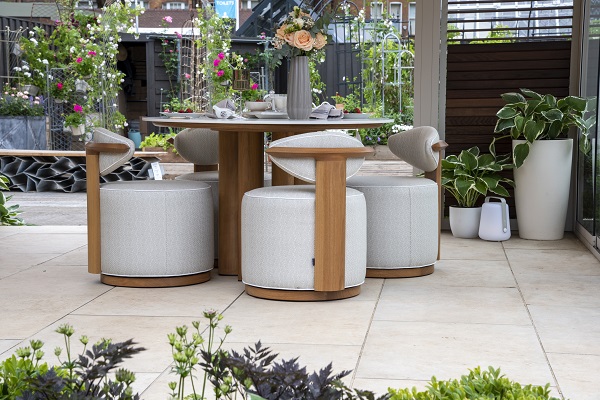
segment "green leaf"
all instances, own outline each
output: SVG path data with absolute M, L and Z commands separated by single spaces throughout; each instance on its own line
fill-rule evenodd
M 501 94 L 502 99 L 506 102 L 509 103 L 522 103 L 526 102 L 526 99 L 519 93 L 510 92 L 508 93 Z
M 538 100 L 542 100 L 543 98 L 541 95 L 531 90 L 524 88 L 520 88 L 520 91 L 527 97 L 529 97 Z
M 466 177 L 460 176 L 462 177 L 457 178 L 455 182 L 455 186 L 458 193 L 461 197 L 462 198 L 464 198 L 469 190 L 474 186 L 474 182 Z
M 469 171 L 473 171 L 478 168 L 478 163 L 477 156 L 470 151 L 472 149 L 470 149 L 466 151 L 465 150 L 461 151 L 459 157 L 465 165 L 465 169 Z
M 494 188 L 490 188 L 490 192 L 505 197 L 510 197 L 510 195 L 508 191 L 503 186 L 499 185 Z
M 494 133 L 498 133 L 506 129 L 511 128 L 516 125 L 514 119 L 499 119 L 496 123 L 494 130 Z
M 543 111 L 542 114 L 544 117 L 550 121 L 553 121 L 562 120 L 563 116 L 563 114 L 559 109 L 555 108 L 554 108 L 547 111 Z
M 524 134 L 525 138 L 528 142 L 532 142 L 537 139 L 542 133 L 545 127 L 545 121 L 538 121 L 530 120 L 526 122 L 524 129 Z
M 499 177 L 489 176 L 485 176 L 480 178 L 483 182 L 484 181 L 489 189 L 493 189 L 497 187 L 499 182 L 500 182 L 500 178 Z
M 570 107 L 578 111 L 585 112 L 586 110 L 588 100 L 578 97 L 573 96 L 569 96 L 565 98 L 564 99 L 564 103 L 565 103 Z
M 585 154 L 587 154 L 591 149 L 591 145 L 588 137 L 586 136 L 581 136 L 579 139 L 579 147 L 581 151 Z
M 515 109 L 510 106 L 505 106 L 497 112 L 496 116 L 501 119 L 509 119 L 515 117 L 518 113 Z
M 547 134 L 548 138 L 553 139 L 557 138 L 562 132 L 561 133 L 562 129 L 563 126 L 561 121 L 553 121 L 550 125 L 547 131 Z
M 494 164 L 495 160 L 495 157 L 491 154 L 484 154 L 480 156 L 478 161 L 479 169 L 483 169 L 488 167 Z
M 518 168 L 522 165 L 529 153 L 529 149 L 530 145 L 529 142 L 524 142 L 526 143 L 521 143 L 515 146 L 513 150 L 513 157 L 515 166 Z
M 488 188 L 487 183 L 480 179 L 477 179 L 476 183 L 475 181 L 474 189 L 479 193 L 484 196 L 487 194 Z
M 544 100 L 546 104 L 547 104 L 553 108 L 555 108 L 557 104 L 557 100 L 556 99 L 553 95 L 549 94 L 547 94 L 544 96 Z

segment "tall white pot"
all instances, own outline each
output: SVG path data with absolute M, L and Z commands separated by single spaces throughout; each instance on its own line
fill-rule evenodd
M 573 139 L 562 139 L 560 140 L 542 140 L 536 141 L 531 145 L 529 154 L 522 166 L 514 170 L 515 192 L 515 201 L 519 234 L 520 238 L 538 240 L 560 240 L 564 234 L 570 188 L 573 144 Z M 513 147 L 520 143 L 524 143 L 524 140 L 513 140 Z

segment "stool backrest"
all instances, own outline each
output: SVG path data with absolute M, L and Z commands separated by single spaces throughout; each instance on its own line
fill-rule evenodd
M 94 129 L 92 141 L 98 143 L 120 143 L 125 144 L 129 147 L 126 152 L 118 153 L 100 153 L 99 158 L 100 175 L 104 176 L 112 172 L 130 160 L 134 153 L 135 149 L 135 145 L 133 141 L 120 135 L 103 128 L 98 127 Z
M 286 147 L 295 148 L 345 148 L 364 147 L 360 141 L 344 132 L 336 131 L 320 131 L 296 135 L 273 141 L 268 148 Z M 270 155 L 272 162 L 289 174 L 306 182 L 313 183 L 316 181 L 316 170 L 314 158 L 286 158 Z M 346 179 L 356 174 L 364 162 L 364 158 L 349 158 L 346 163 Z
M 404 161 L 421 170 L 428 172 L 434 171 L 437 167 L 439 162 L 439 151 L 434 151 L 432 146 L 440 140 L 438 132 L 435 128 L 428 126 L 424 126 L 415 128 L 402 132 L 393 135 L 388 138 L 388 145 L 391 152 Z
M 218 164 L 218 132 L 209 129 L 201 128 L 187 128 L 178 133 L 174 139 L 174 146 L 178 153 L 186 160 L 196 165 L 209 165 Z

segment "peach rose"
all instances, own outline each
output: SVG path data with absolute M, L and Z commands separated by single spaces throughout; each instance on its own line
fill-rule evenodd
M 293 44 L 291 44 L 295 47 L 305 51 L 309 51 L 312 50 L 315 40 L 308 31 L 304 30 L 299 31 L 295 32 Z
M 286 33 L 284 37 L 285 42 L 292 46 L 294 45 L 294 41 L 295 33 Z
M 277 37 L 281 39 L 284 39 L 286 34 L 285 31 L 285 30 L 287 27 L 287 25 L 285 24 L 278 29 L 277 29 L 275 37 Z
M 327 44 L 327 40 L 326 36 L 319 32 L 316 35 L 314 43 L 314 47 L 317 49 L 321 49 L 322 48 Z

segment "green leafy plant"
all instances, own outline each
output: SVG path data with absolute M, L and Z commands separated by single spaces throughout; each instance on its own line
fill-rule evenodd
M 47 363 L 39 363 L 44 355 L 43 349 L 44 342 L 37 340 L 31 340 L 30 345 L 16 350 L 16 354 L 4 361 L 0 365 L 0 399 L 121 399 L 126 400 L 139 399 L 138 395 L 133 393 L 131 386 L 136 377 L 132 372 L 116 367 L 125 360 L 145 349 L 140 347 L 134 347 L 135 343 L 131 339 L 121 343 L 113 343 L 105 338 L 87 350 L 88 338 L 83 335 L 79 340 L 84 346 L 82 353 L 73 358 L 71 346 L 71 337 L 75 332 L 72 326 L 63 323 L 55 332 L 63 335 L 67 359 L 61 360 L 63 348 L 57 347 L 54 352 L 61 364 L 50 368 Z M 108 376 L 114 372 L 114 380 Z
M 85 124 L 86 120 L 84 111 L 82 106 L 75 104 L 73 107 L 73 112 L 69 113 L 65 118 L 64 123 L 65 121 L 65 126 L 77 126 Z
M 152 133 L 144 138 L 144 139 L 140 144 L 140 148 L 144 148 L 159 147 L 166 151 L 170 150 L 176 153 L 174 146 L 171 139 L 175 137 L 177 133 L 175 132 L 171 132 L 168 134 L 160 134 Z
M 433 376 L 425 391 L 419 391 L 415 388 L 409 389 L 388 389 L 392 400 L 452 400 L 459 399 L 463 400 L 478 399 L 502 399 L 525 400 L 559 400 L 550 395 L 550 385 L 541 386 L 527 385 L 522 385 L 509 379 L 502 375 L 500 370 L 489 366 L 487 370 L 476 367 L 458 380 L 439 381 Z
M 475 146 L 467 150 L 461 151 L 459 155 L 448 155 L 442 162 L 442 186 L 454 196 L 458 203 L 458 207 L 474 207 L 479 197 L 487 195 L 488 191 L 501 196 L 509 197 L 509 194 L 504 185 L 514 186 L 513 181 L 502 176 L 501 171 L 512 168 L 512 166 L 507 160 L 508 156 L 503 159 L 498 159 L 492 154 L 480 154 L 479 148 Z
M 17 226 L 26 225 L 23 221 L 19 216 L 22 212 L 18 204 L 10 205 L 7 204 L 13 196 L 5 196 L 1 191 L 4 190 L 6 191 L 9 190 L 8 184 L 9 180 L 6 176 L 0 175 L 0 221 L 0 225 L 9 226 Z
M 585 153 L 589 152 L 591 147 L 588 135 L 589 130 L 596 122 L 596 116 L 584 119 L 586 112 L 592 110 L 591 106 L 595 99 L 586 99 L 573 96 L 569 96 L 562 99 L 558 99 L 550 94 L 542 95 L 528 89 L 522 88 L 520 93 L 507 93 L 500 95 L 507 104 L 496 113 L 498 120 L 494 130 L 497 134 L 508 130 L 509 133 L 494 139 L 490 147 L 491 153 L 495 154 L 495 141 L 508 137 L 515 139 L 523 139 L 527 142 L 516 145 L 513 150 L 514 163 L 517 168 L 521 166 L 529 153 L 531 144 L 536 140 L 551 139 L 565 138 L 570 127 L 576 127 L 580 129 L 581 133 L 579 141 L 580 150 Z

